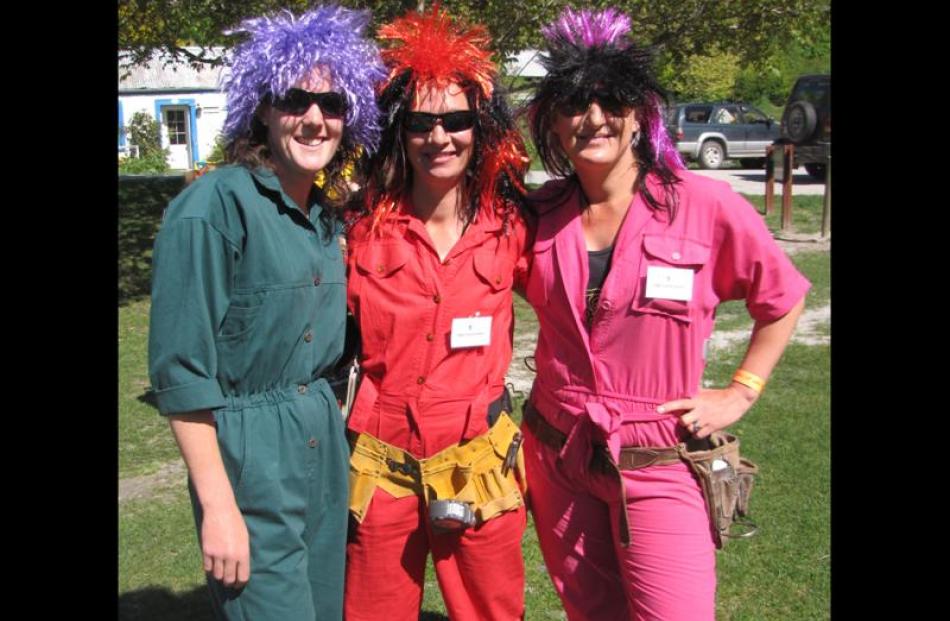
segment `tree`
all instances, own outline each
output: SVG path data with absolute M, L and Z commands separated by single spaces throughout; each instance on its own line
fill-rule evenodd
M 592 8 L 616 7 L 632 17 L 634 38 L 639 44 L 653 45 L 673 67 L 684 68 L 690 56 L 709 56 L 713 50 L 736 55 L 744 65 L 762 62 L 790 38 L 804 48 L 819 46 L 829 38 L 830 0 L 649 0 L 593 0 L 583 5 Z M 210 46 L 232 47 L 238 40 L 221 34 L 245 18 L 272 13 L 284 7 L 298 13 L 312 5 L 309 0 L 247 0 L 240 2 L 225 0 L 119 0 L 119 47 L 131 63 L 146 62 L 155 51 L 165 52 L 169 62 L 184 59 L 196 64 L 222 64 L 207 51 Z M 505 56 L 541 44 L 540 27 L 554 19 L 565 5 L 577 6 L 582 4 L 565 0 L 443 0 L 442 6 L 454 14 L 486 25 L 493 36 L 498 54 Z M 424 0 L 338 0 L 342 6 L 373 9 L 372 29 L 410 9 L 426 9 L 433 4 Z M 197 53 L 184 49 L 188 44 L 201 47 Z
M 661 83 L 668 89 L 676 101 L 711 101 L 731 99 L 734 95 L 736 79 L 740 72 L 739 59 L 734 53 L 712 51 L 710 55 L 696 55 L 688 58 L 684 68 L 678 69 L 671 63 L 663 64 L 659 73 Z

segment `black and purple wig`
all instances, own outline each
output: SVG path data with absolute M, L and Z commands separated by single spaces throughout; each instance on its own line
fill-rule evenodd
M 613 8 L 594 12 L 587 10 L 575 11 L 567 7 L 556 21 L 542 29 L 548 48 L 540 60 L 547 72 L 526 108 L 531 138 L 546 171 L 552 175 L 569 177 L 575 174 L 572 164 L 551 129 L 559 106 L 571 102 L 589 102 L 594 94 L 607 97 L 627 108 L 634 108 L 642 137 L 634 141 L 633 150 L 640 171 L 637 184 L 644 199 L 654 209 L 666 208 L 674 216 L 676 199 L 673 185 L 678 182 L 676 171 L 685 169 L 682 159 L 671 140 L 662 120 L 662 106 L 668 102 L 668 96 L 653 74 L 651 52 L 630 42 L 627 36 L 632 28 L 629 17 Z M 655 173 L 666 190 L 667 197 L 659 200 L 651 194 L 642 180 L 648 173 Z

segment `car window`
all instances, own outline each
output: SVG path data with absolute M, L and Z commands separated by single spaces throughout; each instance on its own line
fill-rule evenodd
M 673 107 L 668 109 L 664 109 L 662 115 L 664 122 L 667 127 L 670 127 L 676 124 L 677 113 L 679 108 L 677 107 Z
M 684 118 L 685 122 L 696 123 L 707 123 L 712 111 L 712 106 L 687 106 L 685 109 Z
M 791 96 L 791 102 L 803 100 L 817 106 L 826 101 L 830 90 L 830 83 L 826 80 L 803 80 L 799 82 Z
M 743 123 L 749 124 L 756 123 L 767 123 L 768 117 L 763 113 L 755 108 L 747 107 L 742 110 L 741 121 Z
M 720 124 L 733 124 L 737 122 L 737 118 L 738 112 L 735 106 L 726 106 L 721 108 L 717 111 L 713 122 Z

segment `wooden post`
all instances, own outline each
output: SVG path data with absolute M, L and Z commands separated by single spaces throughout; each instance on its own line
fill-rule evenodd
M 823 206 L 821 237 L 824 238 L 830 236 L 831 189 L 831 155 L 829 152 L 827 159 L 827 165 Z
M 774 208 L 774 186 L 775 166 L 773 156 L 775 146 L 774 144 L 767 147 L 766 154 L 765 204 L 765 215 L 771 214 Z
M 794 144 L 784 144 L 783 161 L 783 182 L 781 224 L 780 228 L 782 232 L 790 232 L 792 228 L 792 165 L 794 157 Z

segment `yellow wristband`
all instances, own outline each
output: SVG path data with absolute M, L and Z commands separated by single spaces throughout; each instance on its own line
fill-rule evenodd
M 732 381 L 745 385 L 759 394 L 761 394 L 765 385 L 765 380 L 758 376 L 742 369 L 738 369 L 733 376 Z

